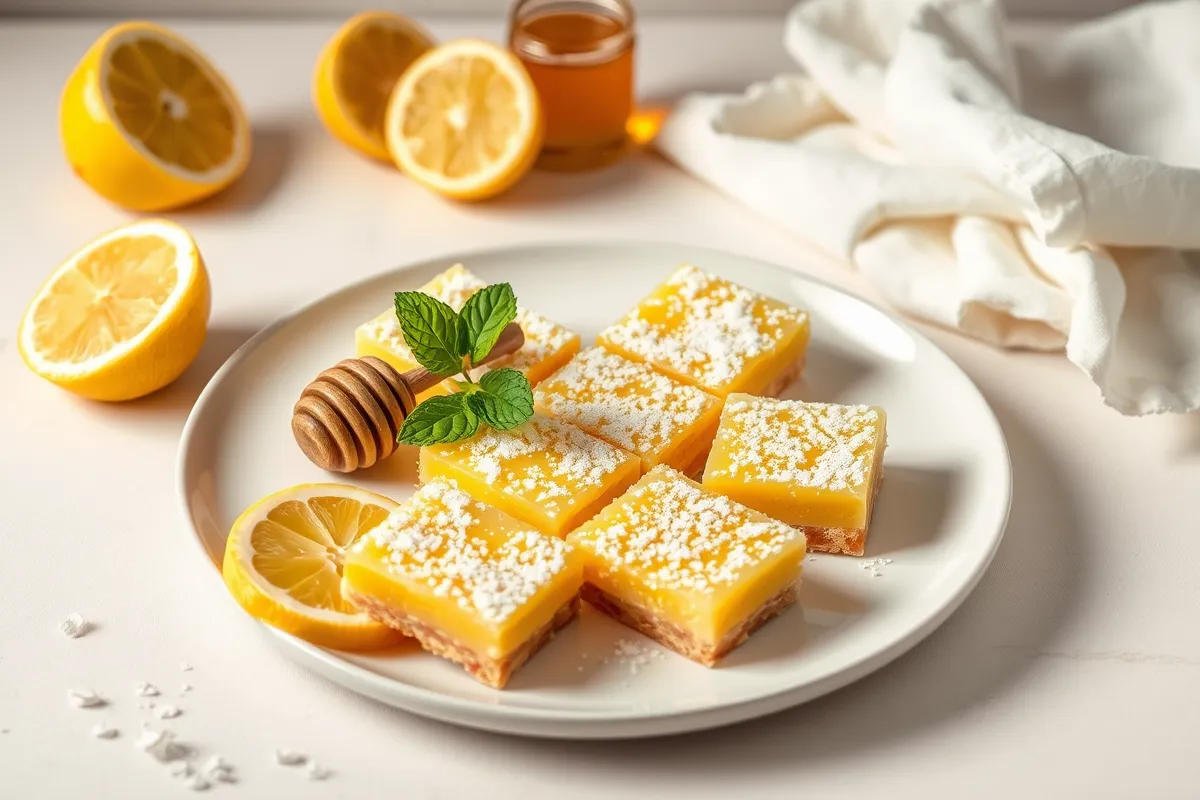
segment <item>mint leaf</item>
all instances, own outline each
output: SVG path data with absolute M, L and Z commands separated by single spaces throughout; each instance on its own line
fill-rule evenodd
M 532 388 L 525 375 L 513 368 L 504 368 L 486 372 L 479 381 L 480 390 L 466 395 L 466 403 L 478 418 L 496 430 L 506 430 L 519 426 L 532 417 L 534 412 Z
M 397 438 L 400 443 L 420 446 L 459 441 L 475 434 L 481 422 L 466 402 L 468 395 L 456 393 L 449 395 L 432 397 L 420 403 L 404 421 Z
M 478 291 L 467 300 L 460 313 L 460 323 L 465 331 L 460 335 L 458 343 L 460 355 L 470 355 L 473 364 L 481 363 L 491 351 L 504 328 L 515 319 L 517 311 L 515 294 L 508 282 L 488 286 Z
M 452 375 L 462 370 L 462 361 L 458 351 L 458 331 L 460 323 L 459 317 L 451 307 L 437 299 L 420 292 L 396 292 L 394 299 L 396 312 L 406 343 L 418 362 L 432 373 L 442 376 Z

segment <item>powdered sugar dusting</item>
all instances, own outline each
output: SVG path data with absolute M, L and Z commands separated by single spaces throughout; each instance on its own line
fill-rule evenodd
M 707 413 L 719 405 L 719 400 L 698 388 L 680 383 L 646 365 L 598 348 L 589 348 L 576 355 L 573 360 L 540 384 L 535 391 L 535 402 L 540 409 L 560 420 L 573 424 L 592 434 L 645 458 L 655 460 L 683 437 Z
M 79 708 L 97 708 L 105 706 L 109 703 L 104 697 L 89 689 L 76 689 L 68 691 L 68 698 L 73 705 Z
M 305 764 L 308 760 L 308 755 L 288 749 L 280 749 L 275 751 L 275 759 L 276 763 L 282 766 L 299 766 Z
M 490 369 L 509 367 L 526 372 L 578 341 L 578 334 L 534 312 L 519 306 L 515 319 L 525 336 L 524 344 L 517 352 L 496 360 L 473 374 L 476 378 Z M 451 267 L 422 287 L 421 291 L 442 301 L 458 312 L 471 296 L 487 285 L 459 263 Z M 401 359 L 415 366 L 416 360 L 406 343 L 398 320 L 393 310 L 388 310 L 360 327 L 359 336 L 371 340 Z
M 119 737 L 119 731 L 117 728 L 110 726 L 103 722 L 100 722 L 93 726 L 91 733 L 94 738 L 109 740 Z
M 315 761 L 310 759 L 305 766 L 305 774 L 308 779 L 314 781 L 323 781 L 329 778 L 332 774 L 332 772 Z
M 186 758 L 190 752 L 190 748 L 176 741 L 175 736 L 172 732 L 144 727 L 134 743 L 136 748 L 147 753 L 159 761 L 165 763 Z
M 807 323 L 807 315 L 803 312 L 728 281 L 710 275 L 691 265 L 684 265 L 622 319 L 602 332 L 598 338 L 600 343 L 632 355 L 708 389 L 725 392 L 742 377 L 752 360 L 777 351 Z
M 592 551 L 608 570 L 630 570 L 652 590 L 682 591 L 709 594 L 743 580 L 749 570 L 787 551 L 798 549 L 803 554 L 804 537 L 799 531 L 699 486 L 671 469 L 658 466 L 598 517 L 571 536 L 572 542 Z
M 470 439 L 451 444 L 430 446 L 427 450 L 433 457 L 456 463 L 475 473 L 496 491 L 534 503 L 552 517 L 562 514 L 588 502 L 612 483 L 634 457 L 627 453 L 572 426 L 539 414 L 515 429 L 504 431 L 487 429 Z
M 219 755 L 214 755 L 208 759 L 203 769 L 204 775 L 211 781 L 223 783 L 236 783 L 238 779 L 234 766 Z
M 706 478 L 735 478 L 739 481 L 809 487 L 835 491 L 859 491 L 867 485 L 874 465 L 883 417 L 878 409 L 862 405 L 843 405 L 760 398 L 737 394 L 728 397 L 713 450 L 725 458 L 713 458 Z
M 860 564 L 860 568 L 869 571 L 870 577 L 882 577 L 884 567 L 894 562 L 889 558 L 874 558 L 865 561 Z
M 76 612 L 69 615 L 60 625 L 60 629 L 65 636 L 74 639 L 80 638 L 88 634 L 94 627 L 93 623 L 82 616 L 82 614 Z
M 155 706 L 153 712 L 159 719 L 171 719 L 176 718 L 182 715 L 182 710 L 176 706 L 167 704 L 169 705 Z
M 392 511 L 388 518 L 353 547 L 355 555 L 366 552 L 369 544 L 378 549 L 389 572 L 432 588 L 434 596 L 450 598 L 462 608 L 472 610 L 487 624 L 501 623 L 530 601 L 539 590 L 553 581 L 566 568 L 569 546 L 561 540 L 529 530 L 496 530 L 487 528 L 480 518 L 488 509 L 448 481 L 434 480 L 421 487 L 410 499 Z
M 332 771 L 322 766 L 311 757 L 305 754 L 289 750 L 277 750 L 275 755 L 277 764 L 290 767 L 302 767 L 307 778 L 313 781 L 324 781 L 333 775 Z
M 612 660 L 628 668 L 629 674 L 636 675 L 654 659 L 660 659 L 664 657 L 663 651 L 658 648 L 649 646 L 642 642 L 622 638 L 616 642 L 613 657 L 602 660 L 606 663 Z

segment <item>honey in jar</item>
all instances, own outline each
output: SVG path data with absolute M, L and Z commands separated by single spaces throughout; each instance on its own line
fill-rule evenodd
M 545 116 L 545 139 L 537 164 L 541 168 L 566 171 L 582 170 L 607 165 L 620 157 L 627 143 L 626 125 L 633 109 L 634 11 L 626 0 L 521 0 L 512 9 L 509 46 L 527 69 L 539 93 Z

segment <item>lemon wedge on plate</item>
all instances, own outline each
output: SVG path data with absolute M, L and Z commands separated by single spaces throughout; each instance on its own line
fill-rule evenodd
M 397 504 L 388 498 L 352 486 L 318 483 L 294 486 L 268 496 L 255 503 L 236 520 L 227 539 L 222 574 L 230 592 L 249 615 L 314 644 L 335 649 L 360 650 L 382 647 L 402 640 L 402 635 L 353 608 L 341 595 L 342 557 L 349 545 L 383 521 Z
M 27 365 L 38 375 L 70 391 L 93 399 L 113 401 L 137 398 L 163 387 L 178 377 L 197 355 L 205 339 L 210 305 L 209 281 L 201 255 L 190 235 L 182 227 L 164 220 L 144 220 L 107 233 L 72 255 L 53 272 L 29 304 L 18 330 L 18 349 Z
M 434 43 L 430 35 L 414 22 L 402 16 L 385 12 L 363 12 L 349 19 L 326 44 L 318 59 L 313 79 L 313 101 L 321 120 L 335 137 L 352 148 L 375 158 L 390 161 L 384 135 L 384 119 L 388 102 L 399 78 L 415 59 L 432 47 Z
M 424 54 L 404 73 L 389 102 L 385 127 L 388 148 L 396 164 L 413 179 L 437 193 L 457 200 L 480 200 L 495 196 L 515 184 L 532 166 L 542 144 L 544 121 L 538 94 L 525 68 L 509 51 L 488 42 L 466 39 L 446 43 Z
M 250 156 L 250 129 L 240 101 L 227 81 L 198 49 L 171 30 L 146 22 L 126 22 L 109 29 L 91 46 L 68 79 L 60 101 L 60 126 L 64 152 L 75 173 L 100 195 L 127 209 L 155 211 L 181 206 L 220 191 L 244 172 Z

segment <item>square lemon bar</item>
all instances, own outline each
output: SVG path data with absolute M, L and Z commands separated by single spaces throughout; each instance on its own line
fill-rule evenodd
M 807 313 L 726 280 L 708 274 L 691 265 L 683 265 L 620 320 L 600 333 L 597 343 L 630 359 L 647 363 L 680 381 L 695 385 L 723 398 L 734 391 L 776 396 L 800 375 L 811 330 Z
M 538 414 L 514 430 L 498 431 L 488 428 L 465 441 L 421 447 L 419 462 L 420 480 L 450 479 L 471 495 L 539 529 L 542 533 L 562 537 L 592 517 L 637 480 L 641 471 L 639 458 L 565 423 Z
M 703 477 L 703 486 L 803 530 L 811 550 L 862 556 L 882 472 L 882 460 L 886 442 L 886 415 L 882 408 L 768 399 L 739 394 L 728 397 Z
M 580 348 L 580 335 L 523 307 L 518 307 L 516 319 L 526 338 L 521 349 L 480 369 L 478 374 L 494 368 L 511 367 L 520 370 L 534 386 L 568 361 Z M 402 373 L 419 366 L 404 340 L 399 322 L 393 309 L 389 309 L 356 329 L 356 357 L 375 356 Z M 487 285 L 459 263 L 451 267 L 420 288 L 422 292 L 441 300 L 456 310 L 460 310 L 469 297 Z M 418 401 L 453 391 L 453 384 L 447 381 L 420 395 Z
M 343 593 L 351 603 L 381 622 L 417 639 L 426 650 L 458 663 L 481 682 L 502 689 L 512 675 L 578 613 L 582 566 L 582 556 L 560 539 L 545 536 L 496 509 L 477 502 L 447 481 L 432 481 L 422 487 L 351 548 L 343 567 Z
M 702 470 L 719 421 L 721 400 L 698 388 L 678 382 L 646 365 L 597 347 L 584 350 L 537 387 L 534 394 L 535 409 L 633 453 L 641 459 L 644 473 L 659 464 L 665 464 L 690 475 L 698 475 Z
M 583 598 L 605 613 L 687 657 L 709 667 L 746 640 L 750 634 L 795 602 L 805 548 L 802 532 L 704 488 L 675 471 L 661 465 L 645 475 L 632 489 L 567 538 L 583 552 L 585 560 Z

